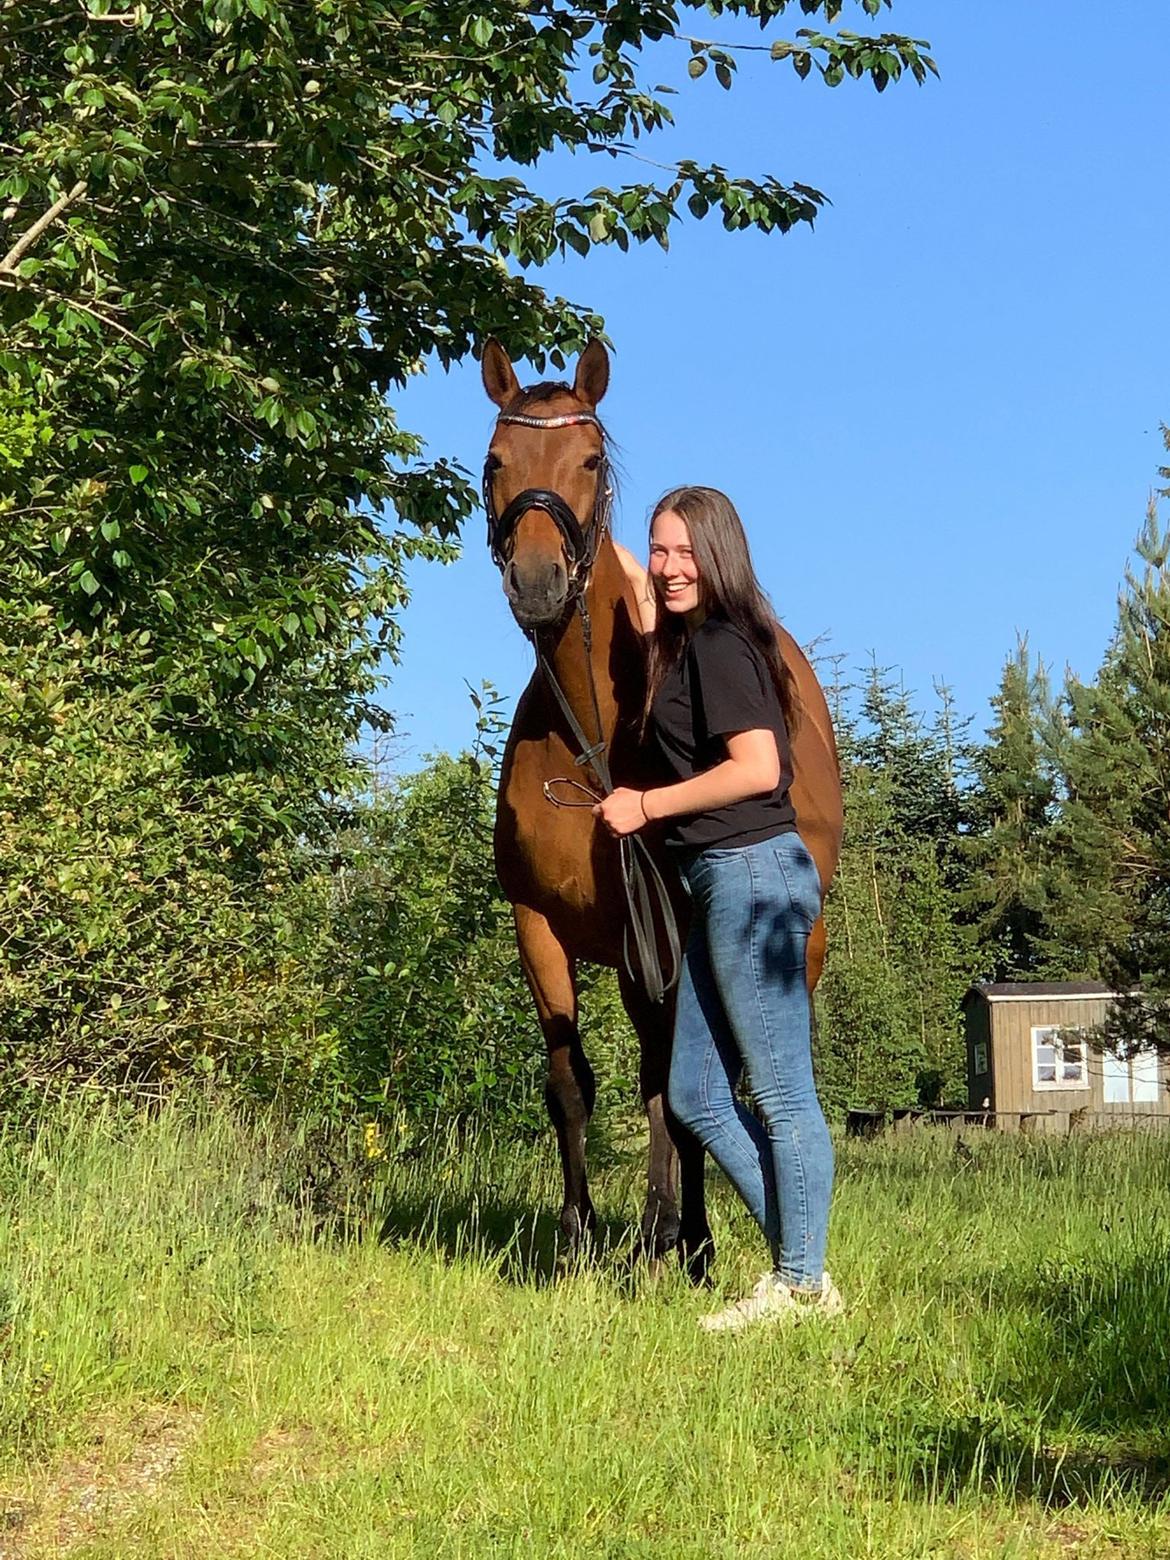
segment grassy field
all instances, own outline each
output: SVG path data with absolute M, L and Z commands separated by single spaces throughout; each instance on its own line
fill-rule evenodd
M 562 1278 L 554 1275 L 552 1152 L 436 1140 L 422 1153 L 346 1160 L 206 1107 L 138 1117 L 46 1115 L 38 1132 L 0 1131 L 0 1556 L 162 1556 L 823 1557 L 1170 1555 L 1170 1145 L 1117 1135 L 1048 1143 L 971 1134 L 961 1149 L 943 1132 L 841 1147 L 830 1264 L 850 1306 L 844 1321 L 710 1336 L 695 1325 L 714 1297 L 689 1291 L 676 1275 L 631 1281 L 620 1258 L 638 1201 L 641 1151 L 612 1151 L 595 1178 L 605 1229 L 595 1259 Z M 756 1277 L 762 1253 L 745 1216 L 716 1188 L 719 1290 L 736 1292 Z

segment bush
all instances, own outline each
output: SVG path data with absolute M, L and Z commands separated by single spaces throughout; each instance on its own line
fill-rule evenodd
M 48 657 L 11 651 L 0 674 L 0 892 L 6 931 L 0 949 L 0 1031 L 8 1082 L 86 1076 L 110 1083 L 156 1079 L 182 1070 L 224 1068 L 235 1074 L 274 1073 L 315 1050 L 319 992 L 295 953 L 292 899 L 300 893 L 291 852 L 250 850 L 254 822 L 273 806 L 257 776 L 192 779 L 177 741 L 156 729 L 147 690 L 105 693 L 81 686 Z

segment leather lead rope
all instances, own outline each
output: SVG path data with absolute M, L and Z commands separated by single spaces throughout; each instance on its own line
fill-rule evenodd
M 628 975 L 641 983 L 652 1001 L 660 1004 L 679 980 L 681 955 L 678 927 L 667 885 L 645 842 L 634 833 L 619 839 L 621 875 L 629 918 L 623 930 L 623 957 Z M 608 762 L 591 657 L 591 621 L 583 596 L 578 598 L 585 640 L 587 673 L 598 740 L 591 744 L 560 686 L 535 634 L 531 634 L 541 671 L 560 708 L 580 750 L 574 762 L 579 767 L 590 771 L 599 789 L 595 790 L 567 776 L 543 782 L 544 797 L 558 807 L 590 807 L 615 790 Z M 588 802 L 565 802 L 554 794 L 552 787 L 566 784 L 585 793 Z M 666 943 L 666 961 L 659 961 L 655 909 Z M 637 964 L 631 956 L 631 941 Z

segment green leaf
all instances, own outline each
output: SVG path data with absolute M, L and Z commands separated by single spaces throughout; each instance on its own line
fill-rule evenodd
M 694 56 L 688 63 L 688 73 L 692 78 L 697 79 L 703 75 L 707 69 L 708 63 L 707 59 L 703 56 Z
M 136 485 L 141 485 L 146 479 L 149 474 L 148 467 L 138 464 L 134 464 L 129 467 L 129 475 L 132 483 Z
M 90 570 L 86 569 L 80 576 L 78 582 L 82 590 L 88 595 L 93 595 L 101 588 L 98 580 Z

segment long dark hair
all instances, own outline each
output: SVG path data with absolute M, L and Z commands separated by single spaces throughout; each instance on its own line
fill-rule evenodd
M 683 486 L 668 491 L 658 501 L 651 516 L 650 527 L 661 513 L 674 512 L 685 522 L 699 576 L 700 599 L 709 614 L 725 617 L 760 651 L 768 666 L 790 737 L 799 723 L 800 709 L 794 677 L 781 656 L 778 639 L 779 624 L 774 611 L 755 574 L 742 522 L 731 500 L 719 490 L 701 486 Z M 645 731 L 652 704 L 667 674 L 685 652 L 687 629 L 683 616 L 667 612 L 660 603 L 649 653 L 647 690 L 641 727 Z

